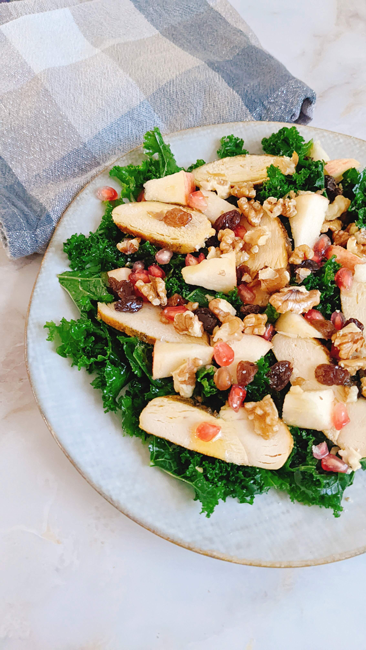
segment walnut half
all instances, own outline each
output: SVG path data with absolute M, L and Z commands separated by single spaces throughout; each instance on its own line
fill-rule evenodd
M 354 323 L 351 323 L 335 333 L 332 337 L 332 342 L 338 351 L 340 359 L 347 360 L 354 358 L 366 356 L 365 341 L 363 334 Z
M 277 409 L 270 395 L 266 395 L 261 401 L 244 403 L 244 407 L 248 415 L 248 419 L 253 421 L 254 429 L 255 433 L 259 435 L 265 439 L 269 439 L 275 435 L 279 430 L 279 426 L 280 422 Z
M 293 286 L 289 286 L 274 294 L 270 297 L 269 301 L 275 308 L 278 313 L 285 313 L 290 311 L 297 314 L 301 314 L 306 312 L 313 308 L 314 306 L 319 304 L 321 295 L 319 290 L 314 290 L 308 291 L 304 286 L 297 287 Z
M 175 330 L 181 334 L 189 335 L 195 337 L 202 337 L 204 332 L 203 324 L 199 319 L 197 315 L 190 311 L 175 314 L 174 321 L 173 325 L 174 325 Z
M 126 239 L 116 245 L 117 249 L 122 253 L 129 255 L 130 255 L 138 251 L 141 239 L 137 237 L 133 239 Z
M 152 305 L 165 307 L 167 304 L 167 295 L 165 285 L 165 281 L 161 278 L 150 276 L 150 283 L 145 283 L 141 280 L 137 281 L 135 286 L 149 301 Z
M 184 398 L 188 398 L 192 397 L 196 382 L 196 370 L 202 365 L 202 361 L 196 357 L 192 359 L 189 359 L 180 366 L 177 370 L 172 373 L 174 385 L 174 390 Z
M 253 313 L 248 315 L 243 319 L 244 327 L 244 334 L 261 336 L 265 333 L 267 318 L 267 314 L 257 314 Z

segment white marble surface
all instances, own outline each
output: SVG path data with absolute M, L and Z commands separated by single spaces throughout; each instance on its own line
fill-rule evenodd
M 366 575 L 366 558 L 362 556 L 336 565 L 303 569 L 263 569 L 232 565 L 190 553 L 150 534 L 116 511 L 83 480 L 56 445 L 37 410 L 26 375 L 23 357 L 23 333 L 28 301 L 41 259 L 37 256 L 18 262 L 10 262 L 1 250 L 0 326 L 1 330 L 0 415 L 0 650 L 281 650 L 337 650 L 363 648 L 365 627 L 363 586 Z M 290 0 L 231 0 L 251 26 L 265 47 L 285 63 L 289 69 L 317 91 L 318 99 L 313 125 L 366 138 L 366 46 L 366 8 L 359 0 L 343 3 L 332 0 L 297 2 Z M 342 617 L 337 619 L 342 604 Z

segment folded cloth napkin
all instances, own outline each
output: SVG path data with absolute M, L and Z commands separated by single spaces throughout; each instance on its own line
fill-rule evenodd
M 164 132 L 215 123 L 249 120 L 268 120 L 306 123 L 311 119 L 315 93 L 264 50 L 246 24 L 226 0 L 24 0 L 8 4 L 0 3 L 0 95 L 1 149 L 0 226 L 3 241 L 11 258 L 18 258 L 36 252 L 43 252 L 61 214 L 77 191 L 97 173 L 117 156 L 140 144 L 144 133 L 156 125 Z

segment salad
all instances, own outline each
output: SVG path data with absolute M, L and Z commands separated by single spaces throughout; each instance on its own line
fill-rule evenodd
M 366 312 L 366 171 L 358 172 L 359 162 L 353 159 L 330 160 L 319 142 L 306 142 L 295 127 L 284 128 L 262 140 L 263 154 L 254 156 L 245 150 L 243 140 L 230 134 L 222 138 L 215 162 L 198 160 L 187 169 L 180 168 L 157 127 L 145 134 L 143 159 L 139 165 L 114 166 L 109 174 L 121 183 L 120 195 L 111 187 L 100 187 L 96 195 L 105 204 L 105 213 L 95 233 L 72 235 L 63 245 L 71 267 L 57 278 L 81 312 L 78 320 L 47 322 L 48 340 L 57 342 L 56 352 L 92 375 L 91 385 L 100 391 L 104 410 L 119 413 L 124 434 L 138 437 L 150 449 L 150 464 L 191 485 L 205 515 L 210 516 L 219 502 L 233 496 L 241 503 L 253 503 L 255 496 L 273 488 L 287 493 L 292 501 L 329 508 L 339 517 L 344 490 L 354 481 L 355 471 L 366 468 L 366 348 L 364 333 Z

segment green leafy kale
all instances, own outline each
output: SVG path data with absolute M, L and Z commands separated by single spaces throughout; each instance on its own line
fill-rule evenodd
M 334 280 L 335 274 L 342 266 L 336 262 L 335 256 L 332 256 L 318 271 L 314 272 L 305 279 L 302 284 L 309 290 L 318 289 L 321 293 L 321 303 L 315 308 L 322 313 L 325 318 L 329 319 L 332 313 L 336 310 L 341 310 L 340 291 Z
M 219 158 L 231 157 L 239 155 L 244 155 L 249 153 L 244 147 L 244 140 L 240 138 L 233 135 L 229 135 L 221 138 L 220 143 L 221 147 L 217 150 L 217 154 Z
M 206 164 L 204 160 L 202 159 L 197 159 L 195 163 L 191 164 L 187 169 L 186 171 L 188 172 L 192 172 L 193 170 Z
M 73 301 L 81 312 L 88 311 L 93 308 L 92 300 L 106 303 L 111 302 L 115 299 L 112 294 L 108 292 L 107 288 L 100 275 L 90 277 L 88 271 L 67 271 L 57 276 L 59 282 L 68 293 Z
M 366 228 L 366 168 L 360 174 L 354 167 L 343 174 L 342 185 L 344 193 L 352 201 L 348 211 L 348 215 L 355 221 L 358 228 Z
M 268 304 L 264 312 L 267 316 L 267 319 L 268 323 L 274 324 L 279 317 L 280 317 L 280 313 L 278 313 L 274 307 L 269 303 Z
M 272 364 L 275 360 L 272 354 L 269 353 L 257 361 L 258 370 L 252 382 L 246 386 L 247 392 L 246 401 L 260 401 L 266 395 L 270 393 L 269 381 L 267 374 Z
M 283 127 L 278 132 L 274 133 L 268 138 L 262 138 L 262 146 L 265 153 L 276 156 L 286 156 L 291 157 L 294 151 L 301 157 L 306 157 L 309 153 L 313 143 L 312 140 L 306 142 L 295 126 L 291 127 Z

